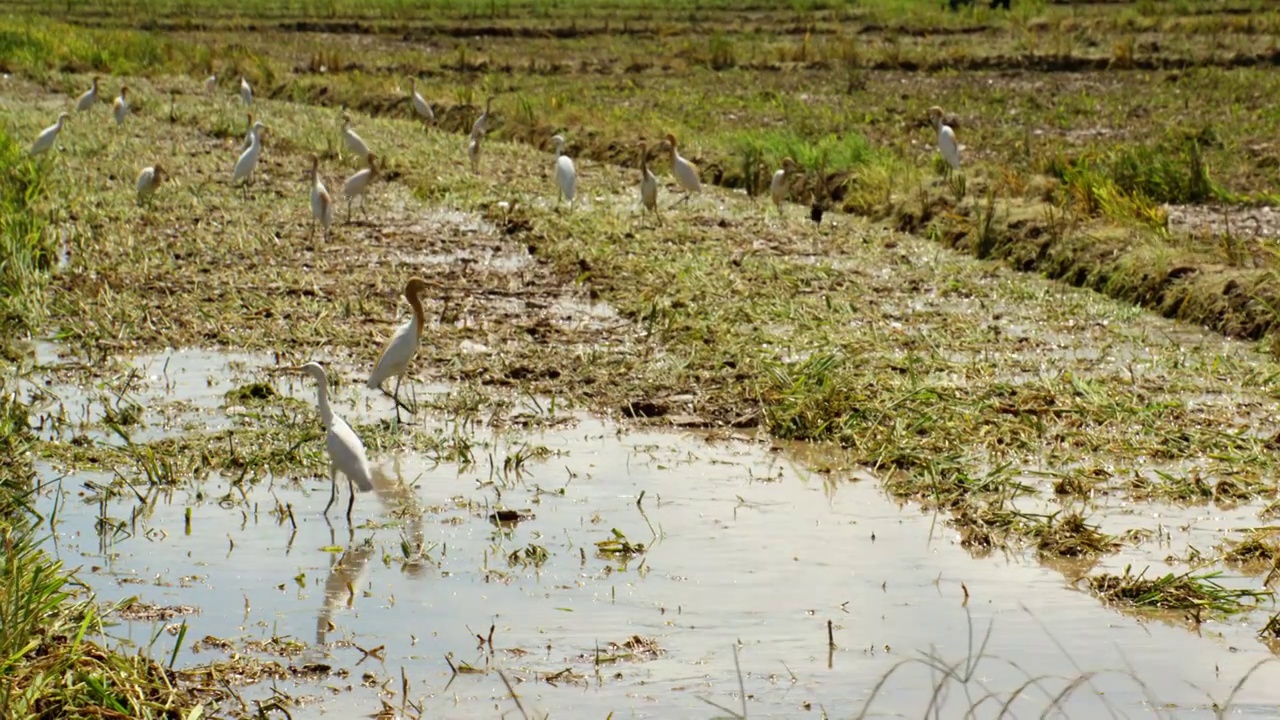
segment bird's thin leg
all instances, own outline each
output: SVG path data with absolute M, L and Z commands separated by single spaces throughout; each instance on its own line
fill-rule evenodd
M 407 404 L 395 397 L 393 393 L 387 391 L 384 387 L 380 387 L 381 392 L 388 397 L 392 397 L 397 404 L 397 408 L 402 408 L 406 411 L 412 413 L 416 410 Z
M 362 214 L 367 221 L 368 215 L 366 207 L 366 194 L 362 194 L 360 197 L 361 203 L 360 201 Z
M 351 221 L 351 208 L 352 202 L 351 198 L 347 198 L 347 211 L 346 222 L 349 224 Z
M 327 513 L 336 500 L 337 487 L 336 480 L 337 470 L 336 465 L 331 464 L 330 479 L 331 477 L 331 496 L 322 514 L 327 518 Z
M 683 197 L 671 207 L 675 207 L 680 205 L 690 200 L 692 193 L 686 192 Z
M 352 517 L 354 502 L 355 491 L 354 487 L 354 483 L 349 474 L 348 476 L 349 496 L 349 501 L 346 515 L 349 526 L 352 524 Z
M 395 405 L 397 425 L 401 423 L 400 409 L 401 405 L 400 401 L 398 397 L 398 392 L 400 387 L 402 375 L 397 375 L 393 395 L 393 400 Z

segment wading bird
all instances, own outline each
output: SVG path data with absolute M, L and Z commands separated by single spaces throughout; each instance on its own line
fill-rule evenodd
M 65 121 L 71 117 L 68 113 L 63 112 L 59 116 L 55 124 L 44 129 L 38 136 L 31 147 L 29 153 L 32 156 L 43 154 L 53 147 L 59 132 L 62 128 Z
M 425 120 L 430 123 L 434 123 L 435 119 L 435 115 L 430 105 L 416 89 L 416 78 L 410 78 L 411 90 L 411 100 L 414 110 Z
M 467 148 L 467 152 L 470 162 L 473 174 L 479 174 L 479 165 L 481 153 L 481 140 L 482 134 L 478 134 L 473 130 L 470 136 Z
M 642 141 L 639 145 L 641 178 L 640 189 L 642 203 L 645 208 L 653 213 L 661 223 L 661 217 L 658 210 L 657 196 L 658 192 L 658 183 L 655 175 L 648 168 L 648 152 L 646 143 Z
M 213 74 L 204 80 L 204 89 L 207 94 L 211 94 L 215 91 L 217 82 L 217 74 Z
M 77 112 L 84 112 L 90 110 L 97 103 L 98 88 L 100 77 L 95 76 L 92 81 L 92 87 L 87 91 L 80 95 L 77 101 L 76 108 Z
M 259 121 L 254 123 L 251 129 L 251 142 L 249 147 L 243 151 L 235 166 L 233 174 L 232 185 L 244 181 L 244 187 L 246 196 L 248 185 L 262 151 L 262 143 L 261 134 L 266 127 Z
M 328 242 L 333 218 L 333 204 L 330 195 L 319 174 L 319 160 L 317 155 L 312 154 L 311 158 L 312 164 L 310 172 L 312 186 L 310 198 L 313 221 L 309 238 L 314 238 L 315 227 L 318 222 L 322 228 L 323 241 Z
M 572 210 L 576 189 L 576 170 L 573 160 L 564 154 L 565 139 L 560 134 L 552 137 L 556 150 L 555 179 L 559 192 L 559 198 L 567 200 Z
M 344 110 L 342 114 L 342 134 L 344 143 L 349 150 L 359 157 L 364 158 L 370 154 L 370 150 L 364 140 L 353 130 L 350 127 L 351 120 L 349 115 Z
M 128 89 L 127 85 L 122 85 L 119 96 L 114 101 L 112 107 L 112 114 L 118 126 L 122 126 L 129 110 L 129 106 L 127 98 Z
M 365 197 L 370 186 L 376 178 L 378 173 L 375 154 L 370 153 L 366 155 L 368 167 L 352 175 L 343 184 L 343 194 L 347 201 L 347 221 L 350 222 L 352 200 L 358 196 L 360 197 L 362 213 L 367 217 L 367 212 L 365 208 Z
M 373 489 L 372 475 L 364 446 L 360 439 L 343 419 L 335 415 L 329 405 L 327 376 L 323 366 L 315 362 L 310 362 L 297 369 L 317 380 L 318 388 L 318 405 L 321 419 L 326 431 L 326 447 L 330 462 L 331 497 L 323 512 L 325 518 L 337 496 L 337 474 L 340 472 L 347 477 L 350 494 L 346 518 L 350 524 L 356 487 L 365 492 Z
M 473 124 L 471 132 L 473 136 L 480 135 L 487 133 L 492 101 L 494 100 L 494 96 L 489 96 L 486 101 L 485 111 L 476 120 Z
M 787 175 L 795 171 L 796 167 L 794 161 L 789 156 L 783 159 L 782 168 L 776 171 L 773 175 L 770 184 L 770 192 L 772 200 L 780 215 L 783 209 L 783 204 L 787 197 Z
M 240 82 L 239 92 L 242 103 L 246 106 L 251 105 L 253 101 L 253 92 L 247 80 L 242 75 Z
M 156 165 L 143 168 L 138 175 L 136 183 L 137 199 L 139 205 L 147 203 L 158 188 L 167 174 L 162 165 Z
M 928 110 L 931 121 L 938 133 L 938 149 L 952 170 L 957 172 L 960 168 L 960 155 L 958 143 L 953 129 L 943 121 L 943 110 L 937 106 L 933 106 Z
M 422 279 L 416 277 L 409 280 L 403 292 L 412 309 L 412 317 L 397 329 L 384 347 L 367 382 L 368 388 L 382 390 L 385 394 L 382 384 L 391 377 L 397 378 L 392 396 L 395 403 L 397 423 L 400 422 L 400 412 L 401 403 L 398 398 L 398 391 L 403 377 L 417 350 L 425 323 L 425 317 L 420 295 L 429 288 Z
M 685 202 L 689 200 L 693 193 L 699 193 L 701 186 L 697 167 L 692 163 L 678 154 L 676 137 L 669 133 L 666 137 L 665 144 L 669 151 L 672 167 L 672 171 L 680 186 L 685 192 L 684 198 L 680 202 Z

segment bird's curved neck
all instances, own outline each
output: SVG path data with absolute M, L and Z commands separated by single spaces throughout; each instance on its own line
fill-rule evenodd
M 425 315 L 419 294 L 415 291 L 407 294 L 406 297 L 411 307 L 417 331 L 421 332 L 425 326 Z
M 670 150 L 670 155 L 672 163 L 676 163 L 679 157 L 676 145 L 672 143 Z
M 334 416 L 329 403 L 329 393 L 328 389 L 327 378 L 322 376 L 317 378 L 318 388 L 318 403 L 319 411 L 323 425 L 327 429 L 332 427 Z

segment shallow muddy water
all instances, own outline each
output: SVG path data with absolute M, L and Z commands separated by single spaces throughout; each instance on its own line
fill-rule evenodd
M 292 665 L 327 663 L 332 672 L 319 678 L 262 683 L 242 689 L 245 700 L 269 698 L 274 690 L 303 700 L 293 718 L 370 716 L 386 702 L 400 708 L 401 673 L 424 717 L 519 716 L 497 670 L 513 683 L 526 710 L 558 717 L 709 717 L 726 715 L 704 701 L 739 709 L 735 646 L 750 717 L 832 716 L 919 717 L 936 697 L 943 717 L 957 717 L 974 704 L 976 717 L 996 717 L 1007 700 L 1015 716 L 1039 715 L 1084 672 L 1099 673 L 1061 703 L 1066 716 L 1209 717 L 1251 667 L 1272 657 L 1243 622 L 1206 622 L 1198 636 L 1181 626 L 1121 615 L 1069 586 L 1069 574 L 1041 566 L 1029 555 L 970 557 L 941 521 L 885 500 L 874 477 L 853 468 L 825 474 L 808 473 L 804 458 L 746 436 L 710 436 L 629 430 L 589 417 L 574 416 L 527 433 L 451 427 L 472 434 L 474 464 L 432 463 L 410 453 L 374 457 L 379 487 L 357 498 L 352 529 L 337 511 L 326 524 L 327 480 L 275 480 L 244 488 L 244 501 L 226 502 L 230 487 L 218 477 L 164 495 L 147 509 L 132 499 L 101 505 L 76 494 L 86 481 L 110 482 L 110 473 L 74 473 L 47 487 L 41 510 L 58 513 L 48 546 L 106 601 L 134 597 L 159 607 L 193 606 L 195 614 L 158 621 L 120 621 L 111 635 L 167 662 L 183 619 L 189 626 L 174 666 L 185 669 L 228 658 L 231 650 Z M 1265 664 L 1233 699 L 1233 717 L 1276 717 L 1280 665 Z M 167 397 L 200 407 L 179 421 L 233 424 L 212 384 L 170 382 Z M 347 386 L 338 393 L 337 410 L 355 422 L 390 415 L 390 403 Z M 205 353 L 190 365 L 195 376 L 232 377 L 244 358 Z M 1208 520 L 1188 530 L 1167 522 L 1171 552 L 1182 552 Z M 304 643 L 290 658 L 250 644 L 275 638 Z M 277 377 L 273 382 L 286 394 L 314 401 L 311 384 Z M 101 539 L 94 528 L 102 511 L 128 528 Z M 522 518 L 511 526 L 490 521 L 496 508 L 517 510 Z M 1126 525 L 1162 524 L 1144 505 Z M 137 392 L 158 381 L 153 358 Z M 290 504 L 297 528 L 274 510 Z M 452 674 L 450 663 L 490 672 Z M 624 537 L 636 554 L 615 553 Z

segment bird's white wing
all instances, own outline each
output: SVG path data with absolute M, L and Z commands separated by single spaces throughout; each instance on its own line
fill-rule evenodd
M 335 417 L 332 426 L 326 436 L 327 449 L 331 460 L 339 471 L 345 475 L 362 491 L 369 491 L 373 489 L 372 476 L 363 443 L 346 422 L 341 417 Z
M 54 144 L 59 128 L 55 125 L 43 130 L 32 145 L 31 154 L 38 154 L 48 150 Z
M 331 200 L 328 196 L 327 189 L 322 182 L 317 182 L 313 187 L 311 195 L 311 204 L 313 215 L 317 220 L 326 225 L 332 224 L 333 206 Z
M 368 147 L 364 140 L 355 132 L 348 129 L 344 131 L 344 135 L 348 148 L 354 153 L 361 156 L 366 156 L 370 153 Z
M 369 378 L 367 386 L 372 389 L 376 389 L 389 378 L 402 374 L 406 369 L 416 352 L 418 344 L 418 336 L 414 331 L 415 319 L 411 319 L 399 327 L 385 346 Z
M 572 159 L 566 156 L 561 156 L 557 159 L 556 176 L 557 182 L 562 192 L 568 200 L 572 200 L 576 189 L 576 169 Z
M 233 183 L 247 177 L 256 165 L 257 157 L 257 147 L 255 143 L 242 153 L 235 166 L 233 177 Z
M 939 148 L 944 157 L 953 168 L 958 169 L 960 165 L 959 146 L 953 130 L 948 126 L 943 125 L 939 133 Z
M 700 191 L 700 180 L 696 166 L 685 160 L 681 159 L 681 161 L 675 165 L 675 172 L 680 183 L 687 189 L 694 192 Z
M 413 96 L 413 101 L 416 111 L 426 119 L 434 119 L 434 114 L 430 106 L 421 95 L 415 92 Z

